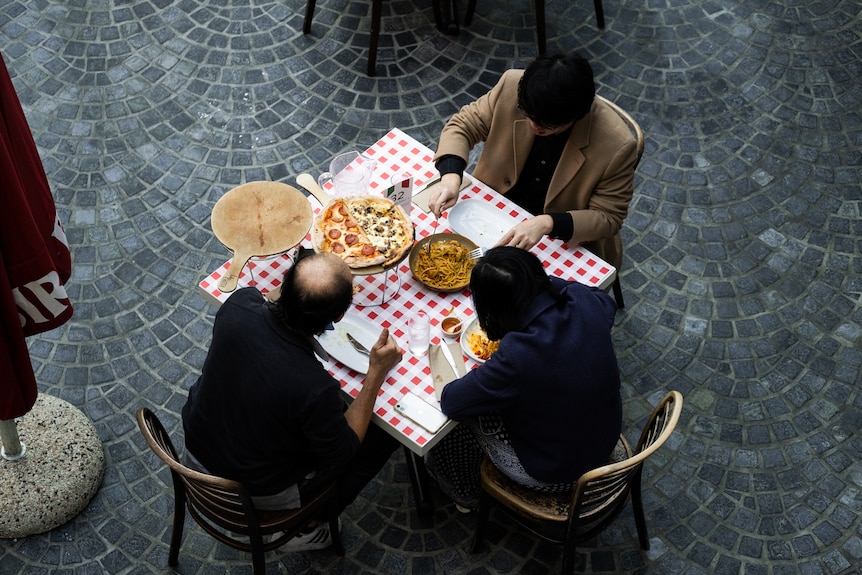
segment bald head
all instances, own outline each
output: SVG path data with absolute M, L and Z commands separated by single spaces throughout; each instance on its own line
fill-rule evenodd
M 284 320 L 290 328 L 306 335 L 315 335 L 323 332 L 328 324 L 340 318 L 347 311 L 352 299 L 352 283 L 353 277 L 349 267 L 341 258 L 332 254 L 324 253 L 302 257 L 285 275 L 281 296 L 277 303 Z
M 350 269 L 342 259 L 332 253 L 320 253 L 304 258 L 297 263 L 294 281 L 299 289 L 311 293 L 323 293 L 336 288 L 344 282 L 351 284 L 353 278 Z

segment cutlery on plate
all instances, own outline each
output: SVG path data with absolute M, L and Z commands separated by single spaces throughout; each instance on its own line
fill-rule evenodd
M 346 333 L 346 336 L 349 342 L 353 347 L 357 351 L 362 354 L 370 357 L 370 351 L 357 340 L 349 333 Z
M 467 257 L 468 260 L 476 260 L 482 258 L 488 250 L 489 248 L 482 247 L 478 247 L 468 252 Z

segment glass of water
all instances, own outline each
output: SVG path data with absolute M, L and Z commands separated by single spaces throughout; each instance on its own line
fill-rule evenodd
M 415 356 L 423 356 L 428 353 L 430 338 L 430 317 L 424 312 L 421 311 L 410 317 L 408 324 L 408 350 Z

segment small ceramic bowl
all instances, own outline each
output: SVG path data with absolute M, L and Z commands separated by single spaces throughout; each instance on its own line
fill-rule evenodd
M 463 323 L 461 319 L 453 316 L 450 316 L 443 319 L 441 323 L 441 329 L 444 337 L 455 340 L 460 335 L 463 329 Z

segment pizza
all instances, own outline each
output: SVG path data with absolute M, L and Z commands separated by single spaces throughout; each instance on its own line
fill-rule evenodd
M 339 256 L 352 268 L 361 268 L 375 266 L 386 266 L 401 260 L 412 248 L 414 236 L 413 224 L 405 210 L 388 199 L 375 196 L 353 196 L 332 200 L 319 214 L 312 228 L 312 241 L 316 251 L 332 253 Z

